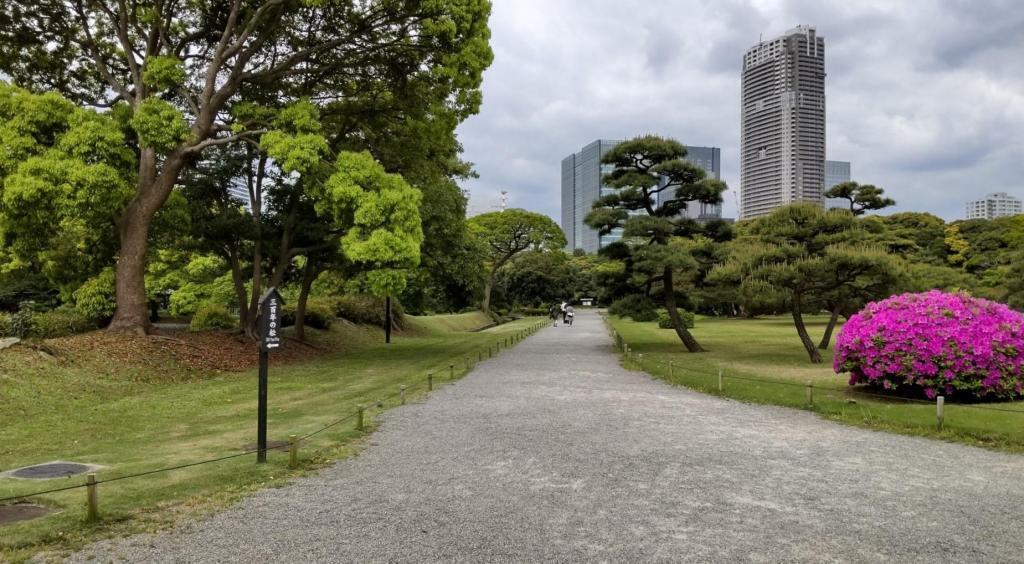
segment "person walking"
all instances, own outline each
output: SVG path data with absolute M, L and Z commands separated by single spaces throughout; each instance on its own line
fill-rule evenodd
M 558 305 L 552 304 L 549 309 L 549 317 L 553 323 L 552 327 L 557 327 L 557 323 L 559 311 Z
M 568 326 L 572 326 L 574 318 L 574 308 L 570 303 L 566 308 L 566 312 L 565 317 Z

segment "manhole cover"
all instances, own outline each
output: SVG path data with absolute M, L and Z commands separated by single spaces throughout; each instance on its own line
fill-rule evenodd
M 13 477 L 27 479 L 45 479 L 65 477 L 73 475 L 87 472 L 95 468 L 95 466 L 86 464 L 66 462 L 51 462 L 22 468 L 11 471 L 9 475 Z
M 0 505 L 0 525 L 33 519 L 46 515 L 50 511 L 45 507 L 32 504 L 15 504 L 11 505 Z

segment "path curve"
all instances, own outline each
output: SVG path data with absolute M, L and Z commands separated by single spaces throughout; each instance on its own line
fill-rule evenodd
M 359 455 L 287 487 L 260 492 L 217 516 L 164 533 L 98 543 L 71 558 L 82 563 L 123 559 L 134 562 L 571 561 L 1023 561 L 1024 538 L 1018 529 L 1024 504 L 1024 458 L 941 442 L 841 426 L 801 411 L 743 404 L 676 388 L 621 368 L 599 316 L 581 311 L 574 327 L 549 327 L 477 368 L 466 378 L 433 394 L 428 401 L 388 412 L 371 445 Z

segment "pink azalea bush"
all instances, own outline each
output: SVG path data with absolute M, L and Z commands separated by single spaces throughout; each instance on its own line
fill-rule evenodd
M 931 292 L 899 295 L 870 304 L 849 319 L 837 337 L 833 366 L 836 373 L 850 372 L 850 385 L 862 383 L 889 389 L 908 387 L 921 390 L 930 400 L 939 395 L 951 396 L 1008 398 L 1022 395 L 1024 388 L 1024 316 L 1005 305 L 956 293 Z

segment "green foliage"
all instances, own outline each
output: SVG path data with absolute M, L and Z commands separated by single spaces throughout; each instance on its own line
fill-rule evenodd
M 113 316 L 116 305 L 115 293 L 116 287 L 116 276 L 113 268 L 106 268 L 96 276 L 90 279 L 80 286 L 73 294 L 75 310 L 94 323 L 103 323 L 107 321 Z
M 36 95 L 0 81 L 0 242 L 0 270 L 8 272 L 20 270 L 43 276 L 68 300 L 73 289 L 113 262 L 117 243 L 117 233 L 114 222 L 131 197 L 135 161 L 120 125 L 108 115 L 78 108 L 55 93 Z
M 32 327 L 30 333 L 32 337 L 44 339 L 63 337 L 86 332 L 97 328 L 96 322 L 74 308 L 66 307 L 35 314 L 32 319 Z
M 336 164 L 337 171 L 322 185 L 315 188 L 317 212 L 329 217 L 345 233 L 340 240 L 341 249 L 347 259 L 369 271 L 368 282 L 373 293 L 382 296 L 399 293 L 405 285 L 403 269 L 414 267 L 419 263 L 423 234 L 419 211 L 421 193 L 410 186 L 400 175 L 389 173 L 366 151 L 358 153 L 343 152 L 339 155 Z
M 151 97 L 145 99 L 140 103 L 131 119 L 130 124 L 137 134 L 140 146 L 154 149 L 165 154 L 177 146 L 188 137 L 189 129 L 182 113 L 169 103 L 159 98 Z
M 336 315 L 354 323 L 381 326 L 385 323 L 385 299 L 376 296 L 363 294 L 344 295 L 334 298 L 334 306 Z M 400 302 L 392 298 L 392 319 L 395 326 L 400 328 L 405 325 L 404 310 Z
M 673 329 L 674 325 L 668 312 L 664 310 L 658 310 L 658 327 L 664 329 Z M 684 310 L 678 310 L 678 313 L 684 325 L 687 329 L 691 329 L 695 327 L 695 314 L 692 312 Z
M 0 338 L 10 337 L 13 336 L 11 328 L 11 314 L 4 312 L 0 312 Z
M 181 60 L 175 57 L 158 55 L 146 57 L 143 75 L 143 82 L 148 86 L 158 91 L 174 90 L 184 84 L 186 76 Z
M 548 216 L 520 209 L 508 209 L 501 212 L 489 212 L 472 217 L 468 222 L 472 233 L 481 240 L 488 253 L 493 271 L 499 268 L 517 254 L 529 249 L 562 249 L 566 244 L 565 236 L 560 227 Z
M 884 190 L 873 185 L 861 185 L 853 180 L 835 185 L 823 194 L 827 198 L 845 199 L 849 201 L 849 211 L 855 215 L 861 215 L 870 210 L 876 210 L 895 205 L 895 200 L 883 196 Z
M 330 328 L 333 322 L 336 317 L 337 303 L 335 299 L 311 297 L 307 300 L 304 320 L 306 326 L 312 327 L 317 329 L 326 330 Z M 283 306 L 281 322 L 283 326 L 291 326 L 295 324 L 296 301 L 292 301 Z
M 35 327 L 35 323 L 34 319 L 36 314 L 32 302 L 24 302 L 19 305 L 18 311 L 11 315 L 7 323 L 6 331 L 8 336 L 12 337 L 25 338 L 30 336 Z
M 638 294 L 634 294 L 622 298 L 612 303 L 608 309 L 608 313 L 620 317 L 628 317 L 638 322 L 655 321 L 659 317 L 656 303 L 650 297 Z
M 221 329 L 231 329 L 237 326 L 237 318 L 231 314 L 225 306 L 217 303 L 206 302 L 199 305 L 196 309 L 190 323 L 190 331 L 199 331 Z
M 238 306 L 237 299 L 232 278 L 229 272 L 212 279 L 200 279 L 187 282 L 171 294 L 169 308 L 171 314 L 177 316 L 188 315 L 198 311 L 199 307 L 205 303 L 211 303 L 234 307 Z

